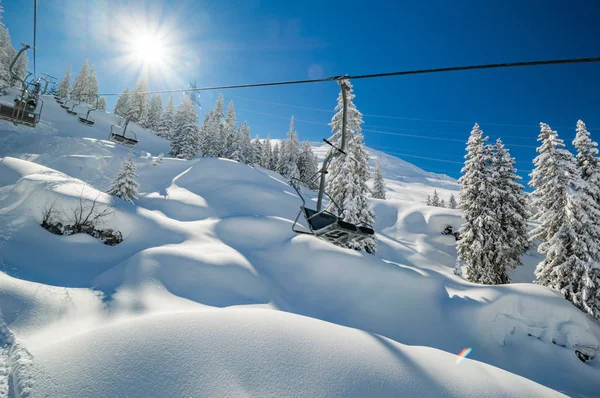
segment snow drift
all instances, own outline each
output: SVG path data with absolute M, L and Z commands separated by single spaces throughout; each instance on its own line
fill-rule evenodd
M 456 258 L 453 236 L 440 235 L 446 225 L 460 226 L 459 211 L 423 206 L 417 196 L 409 200 L 373 200 L 379 248 L 376 256 L 339 248 L 310 236 L 297 236 L 290 230 L 300 202 L 292 188 L 276 174 L 224 159 L 166 160 L 154 167 L 146 150 L 134 151 L 142 193 L 134 206 L 101 193 L 104 183 L 113 177 L 127 151 L 104 141 L 72 118 L 50 134 L 56 141 L 51 157 L 44 152 L 45 129 L 54 128 L 51 121 L 27 133 L 31 142 L 16 136 L 13 127 L 0 121 L 3 154 L 44 162 L 46 166 L 6 156 L 0 162 L 0 276 L 0 314 L 4 331 L 0 337 L 0 391 L 23 396 L 199 396 L 365 395 L 382 396 L 553 396 L 559 392 L 573 396 L 595 396 L 600 388 L 598 359 L 582 363 L 574 353 L 575 346 L 599 347 L 600 326 L 553 291 L 526 282 L 497 287 L 471 284 L 451 274 Z M 81 199 L 112 207 L 114 212 L 103 221 L 107 227 L 122 231 L 124 242 L 110 247 L 87 235 L 62 236 L 50 234 L 39 226 L 43 208 L 51 203 L 68 213 Z M 456 353 L 472 347 L 471 357 L 456 364 Z M 46 120 L 60 119 L 49 106 Z

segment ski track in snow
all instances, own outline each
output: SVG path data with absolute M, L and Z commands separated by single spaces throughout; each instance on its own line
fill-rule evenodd
M 27 398 L 31 397 L 35 383 L 32 373 L 33 357 L 26 348 L 21 345 L 0 316 L 0 398 L 4 397 L 17 398 Z

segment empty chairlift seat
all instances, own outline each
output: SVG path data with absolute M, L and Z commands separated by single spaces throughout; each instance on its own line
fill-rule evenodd
M 324 211 L 319 212 L 305 207 L 301 207 L 310 229 L 314 235 L 331 242 L 336 243 L 359 242 L 373 235 L 375 231 L 368 226 L 359 226 L 344 221 L 330 212 Z
M 95 119 L 91 118 L 90 117 L 90 112 L 93 110 L 88 110 L 85 115 L 81 114 L 78 115 L 78 120 L 79 122 L 88 126 L 91 126 L 95 124 Z
M 119 126 L 113 125 L 111 126 L 111 130 L 108 140 L 128 147 L 134 147 L 138 142 L 136 134 L 132 132 L 128 132 L 131 136 L 129 137 L 125 135 L 127 131 L 127 124 L 123 128 Z

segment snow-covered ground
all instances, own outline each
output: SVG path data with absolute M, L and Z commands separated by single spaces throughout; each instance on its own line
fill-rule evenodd
M 140 178 L 140 197 L 134 206 L 102 194 L 129 150 L 105 140 L 115 117 L 94 111 L 95 126 L 80 125 L 48 96 L 41 123 L 35 130 L 0 122 L 0 218 L 0 336 L 0 396 L 76 396 L 474 396 L 599 396 L 600 366 L 598 359 L 582 363 L 573 352 L 576 345 L 599 347 L 600 326 L 553 291 L 527 282 L 495 287 L 472 284 L 452 275 L 456 256 L 453 237 L 439 234 L 446 225 L 460 226 L 460 211 L 423 206 L 423 198 L 437 188 L 442 197 L 457 189 L 455 180 L 419 169 L 399 159 L 379 153 L 387 180 L 390 200 L 373 200 L 379 244 L 377 256 L 339 248 L 313 237 L 296 235 L 290 230 L 300 202 L 292 188 L 272 172 L 220 159 L 166 160 L 153 167 L 151 155 L 169 151 L 167 142 L 134 125 L 140 143 L 133 151 Z M 50 205 L 66 213 L 78 205 L 80 195 L 116 210 L 103 223 L 122 232 L 124 242 L 110 247 L 87 235 L 57 236 L 40 227 L 43 209 Z M 512 277 L 519 283 L 533 280 L 534 255 Z M 473 350 L 465 360 L 455 355 L 467 347 Z

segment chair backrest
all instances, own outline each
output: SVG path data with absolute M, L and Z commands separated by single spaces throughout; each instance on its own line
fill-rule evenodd
M 318 212 L 309 208 L 303 207 L 307 221 L 310 225 L 312 230 L 319 230 L 335 223 L 339 221 L 337 217 L 329 213 L 325 212 Z

